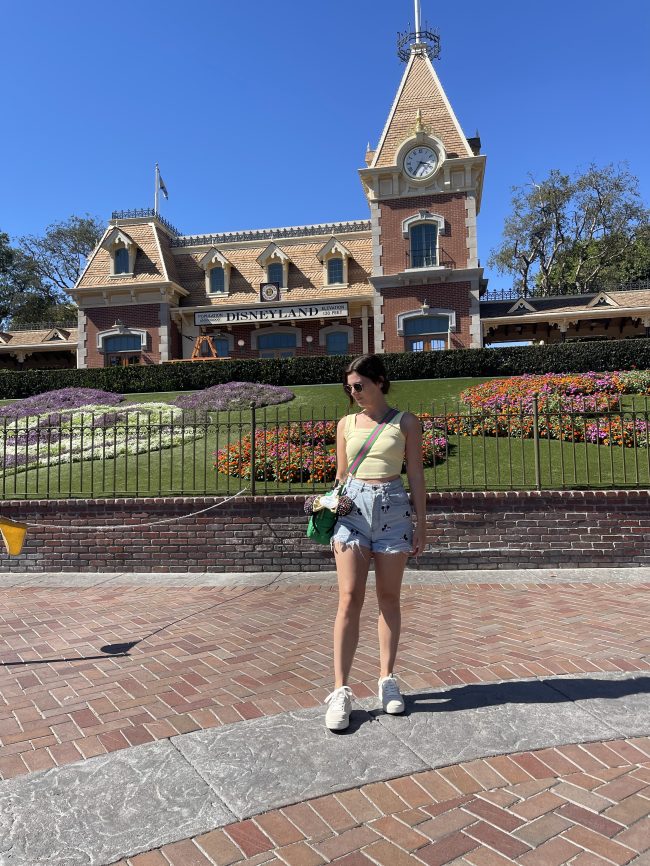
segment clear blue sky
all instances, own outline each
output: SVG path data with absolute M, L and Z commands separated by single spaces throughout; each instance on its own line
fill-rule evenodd
M 0 57 L 4 130 L 0 138 L 0 230 L 12 236 L 42 232 L 49 223 L 88 211 L 106 220 L 113 209 L 153 206 L 154 165 L 157 160 L 170 195 L 160 211 L 185 234 L 366 218 L 368 211 L 358 176 L 368 139 L 376 145 L 403 71 L 395 52 L 396 33 L 413 20 L 413 0 L 332 0 L 328 2 L 195 0 L 190 3 L 144 0 L 119 5 L 71 0 L 56 4 L 42 0 L 13 0 L 3 5 Z M 436 69 L 467 136 L 479 130 L 488 168 L 479 226 L 479 252 L 484 264 L 500 236 L 513 185 L 523 183 L 529 171 L 540 177 L 555 167 L 568 171 L 588 164 L 626 161 L 639 178 L 644 199 L 650 204 L 650 4 L 645 0 L 568 0 L 543 4 L 509 0 L 444 5 L 422 0 L 423 17 L 440 30 L 442 50 Z M 509 278 L 489 273 L 491 289 L 509 285 Z

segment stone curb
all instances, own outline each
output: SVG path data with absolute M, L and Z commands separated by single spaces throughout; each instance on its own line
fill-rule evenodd
M 217 588 L 244 586 L 270 586 L 307 585 L 336 586 L 336 572 L 277 572 L 220 573 L 190 572 L 171 573 L 105 572 L 71 572 L 15 573 L 0 574 L 0 589 L 27 587 L 72 587 L 89 588 L 122 585 L 183 587 L 189 588 L 211 586 Z M 520 569 L 429 571 L 406 570 L 404 578 L 404 586 L 482 584 L 579 583 L 650 583 L 650 567 L 612 568 Z
M 401 717 L 386 716 L 376 709 L 375 699 L 364 700 L 352 712 L 350 729 L 338 735 L 324 728 L 322 708 L 291 712 L 182 735 L 0 783 L 0 863 L 15 866 L 101 866 L 280 807 L 366 784 L 479 758 L 583 742 L 603 741 L 650 735 L 650 676 L 602 675 L 533 679 L 441 688 L 407 695 L 407 712 Z

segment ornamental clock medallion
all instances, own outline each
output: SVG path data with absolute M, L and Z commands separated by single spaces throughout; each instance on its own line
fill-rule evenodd
M 438 157 L 436 151 L 431 147 L 427 145 L 419 145 L 409 150 L 404 159 L 404 168 L 405 172 L 411 179 L 422 180 L 430 178 L 434 173 L 438 165 Z
M 267 302 L 278 301 L 280 297 L 280 288 L 277 282 L 260 283 L 260 301 Z

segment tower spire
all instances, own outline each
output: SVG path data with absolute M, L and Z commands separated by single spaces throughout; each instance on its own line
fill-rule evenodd
M 440 53 L 440 40 L 438 32 L 434 30 L 426 23 L 422 26 L 421 15 L 421 0 L 414 0 L 414 30 L 398 34 L 398 44 L 397 48 L 399 59 L 406 63 L 413 52 L 426 53 L 431 60 L 438 58 Z

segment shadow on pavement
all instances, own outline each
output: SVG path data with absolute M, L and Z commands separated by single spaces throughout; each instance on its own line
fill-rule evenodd
M 405 714 L 445 712 L 516 703 L 548 704 L 591 699 L 614 699 L 634 694 L 650 694 L 650 675 L 622 679 L 564 678 L 479 684 L 473 684 L 441 691 L 405 695 Z M 371 711 L 371 715 L 379 715 L 381 711 Z

